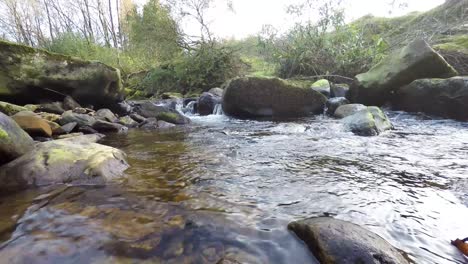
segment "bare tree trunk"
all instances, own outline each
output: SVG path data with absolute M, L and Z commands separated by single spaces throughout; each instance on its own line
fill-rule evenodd
M 108 0 L 108 5 L 110 21 L 110 25 L 111 33 L 115 49 L 116 48 L 118 48 L 116 32 L 115 33 L 115 28 L 114 24 L 112 8 L 112 0 Z
M 54 36 L 52 23 L 49 9 L 48 2 L 49 1 L 45 0 L 43 1 L 46 11 L 46 13 L 48 21 L 49 31 L 50 38 L 53 42 L 54 40 Z

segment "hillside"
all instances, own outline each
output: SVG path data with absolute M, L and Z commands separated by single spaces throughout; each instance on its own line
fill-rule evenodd
M 391 18 L 376 17 L 369 15 L 361 18 L 353 22 L 356 27 L 360 28 L 370 35 L 374 35 L 381 36 L 389 45 L 393 49 L 403 46 L 415 38 L 422 37 L 444 56 L 462 75 L 468 75 L 468 0 L 447 0 L 445 3 L 427 12 L 414 12 L 401 17 Z

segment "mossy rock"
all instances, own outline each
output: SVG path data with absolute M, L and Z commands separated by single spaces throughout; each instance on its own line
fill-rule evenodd
M 17 113 L 24 111 L 28 111 L 28 108 L 5 102 L 0 102 L 0 112 L 1 112 L 9 116 L 15 115 Z M 34 111 L 33 109 L 32 111 Z
M 51 53 L 46 51 L 4 41 L 0 41 L 0 99 L 11 102 L 24 103 L 37 103 L 43 100 L 61 100 L 64 94 L 71 96 L 80 102 L 95 105 L 102 105 L 111 104 L 122 99 L 124 94 L 119 70 L 99 62 L 82 60 L 68 56 Z
M 240 117 L 298 117 L 307 116 L 313 114 L 322 113 L 326 102 L 326 97 L 319 93 L 308 87 L 304 88 L 290 84 L 290 82 L 282 80 L 278 78 L 252 77 L 243 77 L 233 79 L 226 84 L 224 88 L 225 90 L 222 103 L 224 112 L 229 115 Z
M 159 120 L 167 122 L 172 124 L 176 124 L 181 125 L 190 123 L 190 119 L 186 117 L 179 113 L 173 112 L 161 112 L 163 113 L 159 113 L 156 117 L 158 121 Z
M 0 165 L 13 160 L 33 149 L 34 145 L 33 139 L 23 130 L 21 128 L 14 120 L 2 113 L 0 113 Z
M 385 131 L 393 129 L 393 125 L 392 124 L 385 113 L 378 107 L 372 106 L 346 117 L 342 120 L 343 124 L 352 132 L 357 135 L 362 136 L 375 136 Z
M 0 168 L 0 193 L 12 192 L 30 187 L 62 183 L 103 183 L 115 179 L 123 174 L 123 171 L 128 168 L 125 153 L 117 149 L 94 143 L 100 136 L 81 136 L 77 137 L 58 140 L 37 144 L 33 150 L 5 165 Z
M 349 92 L 349 96 L 352 102 L 361 103 L 367 105 L 376 105 L 381 106 L 390 100 L 393 93 L 400 88 L 410 83 L 415 80 L 425 78 L 449 78 L 457 75 L 456 70 L 445 61 L 443 57 L 434 50 L 421 38 L 412 42 L 402 49 L 395 52 L 367 72 L 356 76 L 356 83 L 353 84 Z

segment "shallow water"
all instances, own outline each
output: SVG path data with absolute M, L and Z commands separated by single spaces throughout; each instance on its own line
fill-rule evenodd
M 128 178 L 118 184 L 105 186 L 68 186 L 30 191 L 0 199 L 0 242 L 0 262 L 34 263 L 114 263 L 119 262 L 218 263 L 222 260 L 235 259 L 242 263 L 318 263 L 302 243 L 286 230 L 290 221 L 324 214 L 359 224 L 375 232 L 403 251 L 416 263 L 464 263 L 465 259 L 450 244 L 450 240 L 468 236 L 468 124 L 449 120 L 439 120 L 397 112 L 389 112 L 396 129 L 377 137 L 358 137 L 344 130 L 339 121 L 321 116 L 305 119 L 284 121 L 251 121 L 231 119 L 224 116 L 192 117 L 193 126 L 164 132 L 134 130 L 125 135 L 110 135 L 103 143 L 123 149 L 128 154 L 131 167 L 127 172 Z

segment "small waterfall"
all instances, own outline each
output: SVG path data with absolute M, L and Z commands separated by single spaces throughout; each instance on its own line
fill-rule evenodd
M 223 109 L 222 108 L 222 104 L 216 104 L 213 111 L 213 115 L 224 115 Z
M 195 114 L 195 110 L 194 107 L 197 102 L 196 101 L 192 101 L 188 103 L 184 109 L 184 113 L 189 114 Z

